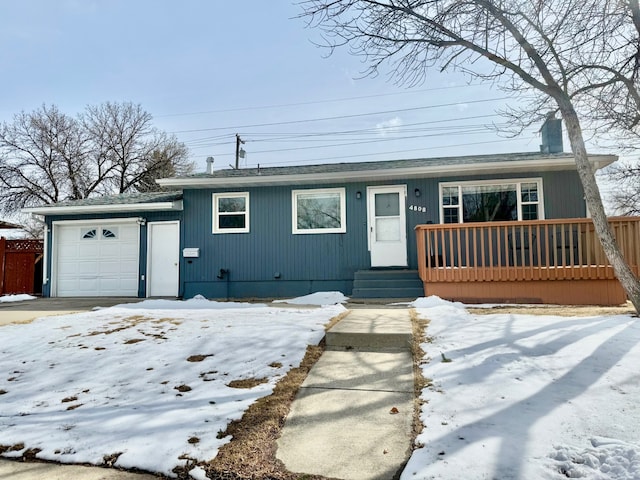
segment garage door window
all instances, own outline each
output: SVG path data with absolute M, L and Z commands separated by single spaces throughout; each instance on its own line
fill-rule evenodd
M 82 239 L 94 239 L 96 238 L 96 234 L 97 232 L 95 228 L 93 229 L 88 229 L 83 231 L 82 234 Z
M 103 228 L 102 231 L 102 237 L 106 239 L 117 239 L 117 229 L 111 228 Z

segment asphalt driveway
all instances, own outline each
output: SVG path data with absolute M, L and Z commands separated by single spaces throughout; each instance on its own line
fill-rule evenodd
M 108 307 L 124 303 L 135 303 L 145 300 L 140 298 L 124 297 L 75 297 L 71 298 L 37 298 L 34 300 L 30 300 L 18 302 L 4 302 L 0 303 L 0 326 L 13 323 L 26 323 L 31 321 L 36 318 L 46 316 L 85 312 L 90 311 L 97 307 Z

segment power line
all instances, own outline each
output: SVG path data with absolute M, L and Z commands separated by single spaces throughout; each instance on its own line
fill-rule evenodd
M 287 135 L 293 138 L 318 136 L 341 135 L 346 135 L 362 133 L 377 133 L 379 130 L 375 127 L 370 127 L 363 129 L 342 130 L 325 132 L 295 132 L 290 133 L 284 132 L 261 132 L 243 133 L 247 136 Z M 497 117 L 501 115 L 495 113 L 493 114 L 479 115 L 427 121 L 419 122 L 415 122 L 399 125 L 397 129 L 403 129 L 407 127 L 422 125 L 440 124 L 458 121 L 467 120 Z M 212 140 L 216 140 L 225 138 L 230 139 L 234 138 L 234 134 L 228 134 L 220 135 L 209 137 L 205 137 L 189 140 L 183 143 L 194 146 Z M 211 144 L 206 143 L 211 146 L 228 144 L 228 141 Z M 443 126 L 442 129 L 459 128 L 456 126 Z M 250 141 L 254 142 L 261 141 L 255 139 Z M 286 136 L 282 139 L 288 139 Z
M 283 164 L 300 164 L 312 162 L 322 162 L 328 160 L 344 160 L 354 158 L 369 157 L 383 155 L 389 155 L 393 154 L 427 150 L 427 148 L 415 148 L 410 149 L 373 153 L 357 154 L 353 155 L 328 157 L 317 158 L 304 160 L 283 161 L 279 162 L 277 161 L 269 165 L 261 163 L 261 166 L 275 166 Z M 428 150 L 431 150 L 447 148 L 449 149 L 458 147 L 510 142 L 522 139 L 511 138 L 513 139 L 466 143 L 452 145 L 432 146 L 428 147 Z
M 174 117 L 181 116 L 200 115 L 216 113 L 224 113 L 241 111 L 254 110 L 277 108 L 283 108 L 307 105 L 332 103 L 373 98 L 402 95 L 434 91 L 454 89 L 475 86 L 472 84 L 467 85 L 462 85 L 432 88 L 409 91 L 398 92 L 339 98 L 322 100 L 311 101 L 281 104 L 267 105 L 248 107 L 243 107 L 193 112 L 186 112 L 156 115 L 156 118 Z
M 368 141 L 372 142 L 381 141 L 389 141 L 407 138 L 417 138 L 435 136 L 453 135 L 465 133 L 485 133 L 487 129 L 486 125 L 478 124 L 474 125 L 466 125 L 430 128 L 416 128 L 390 127 L 388 132 L 381 132 L 375 129 L 368 129 L 354 132 L 344 135 L 335 133 L 319 134 L 290 134 L 284 137 L 249 139 L 245 140 L 251 144 L 266 143 L 281 143 L 285 142 L 290 143 L 310 143 L 340 141 L 350 140 L 347 136 L 351 137 L 351 141 Z M 208 148 L 218 146 L 233 144 L 232 136 L 229 136 L 229 140 L 221 142 L 200 142 L 189 144 L 189 148 Z M 417 135 L 409 137 L 397 137 L 398 133 L 404 135 L 410 133 L 424 133 L 421 135 Z M 433 133 L 427 136 L 426 132 L 443 132 L 441 133 Z M 350 145 L 350 143 L 342 143 L 337 146 Z M 279 151 L 284 151 L 287 149 L 282 149 Z
M 324 145 L 316 145 L 300 147 L 295 147 L 263 150 L 253 151 L 249 153 L 253 154 L 269 153 L 306 150 L 313 149 L 334 148 L 348 146 L 387 142 L 394 141 L 407 140 L 419 138 L 428 138 L 445 136 L 442 132 L 437 134 L 425 135 L 416 135 L 388 138 L 382 138 L 370 140 L 366 140 Z M 452 132 L 447 133 L 446 136 L 462 135 L 485 134 L 485 130 L 479 130 L 475 129 L 466 131 Z M 221 153 L 214 153 L 213 156 L 222 157 L 231 155 L 233 154 Z
M 287 125 L 344 119 L 351 118 L 356 118 L 368 116 L 402 112 L 422 110 L 454 106 L 462 104 L 471 104 L 493 102 L 507 99 L 510 97 L 499 97 L 495 98 L 467 101 L 461 101 L 450 103 L 442 104 L 390 110 L 374 112 L 327 117 L 278 122 L 244 125 L 240 125 L 221 127 L 216 127 L 201 129 L 195 129 L 169 132 L 174 134 L 185 133 L 190 133 L 210 131 L 231 130 L 235 130 L 248 128 L 270 126 Z
M 327 160 L 345 160 L 353 158 L 370 157 L 383 155 L 387 155 L 417 151 L 433 150 L 440 149 L 451 149 L 459 147 L 492 144 L 520 141 L 523 139 L 521 138 L 509 138 L 509 139 L 478 142 L 462 143 L 446 145 L 425 147 L 409 149 L 360 154 L 335 156 L 329 157 L 324 157 L 302 160 L 298 159 L 290 161 L 277 161 L 272 164 L 267 163 L 261 163 L 262 166 L 286 164 L 303 164 L 313 162 L 323 162 Z M 200 155 L 195 158 L 203 158 L 210 155 Z

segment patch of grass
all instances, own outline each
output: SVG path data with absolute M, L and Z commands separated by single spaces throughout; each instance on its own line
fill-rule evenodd
M 201 362 L 208 357 L 210 357 L 214 355 L 212 354 L 208 354 L 204 355 L 193 355 L 188 357 L 187 360 L 189 362 Z
M 66 397 L 61 400 L 61 403 L 66 403 L 75 401 L 79 398 L 76 396 L 69 396 L 71 397 Z
M 5 391 L 7 390 L 2 389 L 0 389 L 0 395 L 3 395 L 9 392 Z
M 115 464 L 119 457 L 124 452 L 118 452 L 108 455 L 103 456 L 103 464 L 109 467 L 111 467 Z
M 253 388 L 257 386 L 268 382 L 268 378 L 250 378 L 246 379 L 232 380 L 226 385 L 232 388 L 245 389 L 249 389 Z
M 350 313 L 350 310 L 348 310 L 344 312 L 331 319 L 324 327 L 325 331 L 329 331 L 332 328 L 343 319 Z
M 195 437 L 191 437 L 186 441 L 190 444 L 196 444 L 200 442 L 200 440 L 199 438 L 194 436 Z
M 144 341 L 144 339 L 131 339 L 126 341 L 123 343 L 127 345 L 129 344 L 133 344 L 138 343 Z
M 25 451 L 22 455 L 22 458 L 26 461 L 32 461 L 36 459 L 38 452 L 39 454 L 42 450 L 38 448 L 32 448 L 34 449 L 29 449 Z
M 412 324 L 412 338 L 411 349 L 413 361 L 414 381 L 414 405 L 413 428 L 413 434 L 412 445 L 416 448 L 421 447 L 415 443 L 416 436 L 421 433 L 424 427 L 420 417 L 421 409 L 424 402 L 421 398 L 421 391 L 432 383 L 431 379 L 424 377 L 421 366 L 424 362 L 425 352 L 420 345 L 428 340 L 425 331 L 430 321 L 419 318 L 416 309 L 411 308 L 409 312 Z
M 277 383 L 272 394 L 258 400 L 247 409 L 240 420 L 231 422 L 225 431 L 218 432 L 218 438 L 223 438 L 228 435 L 233 435 L 233 441 L 222 446 L 215 458 L 208 463 L 200 465 L 210 478 L 234 480 L 256 480 L 260 479 L 279 480 L 299 480 L 303 478 L 310 480 L 325 480 L 325 476 L 303 475 L 289 472 L 282 463 L 276 459 L 277 441 L 293 401 L 299 388 L 311 368 L 317 361 L 324 350 L 324 340 L 319 346 L 309 346 L 300 366 L 292 369 Z
M 268 365 L 268 366 L 272 368 L 280 368 L 284 365 L 280 362 L 273 362 Z
M 192 390 L 192 388 L 190 386 L 186 385 L 182 384 L 184 385 L 180 385 L 173 388 L 176 390 L 177 390 L 182 393 L 187 392 Z
M 75 404 L 77 405 L 72 405 L 66 408 L 68 409 L 65 410 L 71 411 L 69 410 L 74 410 L 78 408 L 84 404 Z
M 0 443 L 0 454 L 7 452 L 7 451 L 12 452 L 24 450 L 25 446 L 24 443 L 17 443 L 19 444 L 9 445 L 1 445 Z

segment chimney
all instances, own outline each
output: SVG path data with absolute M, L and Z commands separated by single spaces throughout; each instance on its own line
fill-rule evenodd
M 563 143 L 561 119 L 554 118 L 554 114 L 552 112 L 547 118 L 541 128 L 542 143 L 540 146 L 541 153 L 563 153 Z
M 213 170 L 214 158 L 210 156 L 206 158 L 207 165 L 206 172 L 208 174 L 213 174 Z

